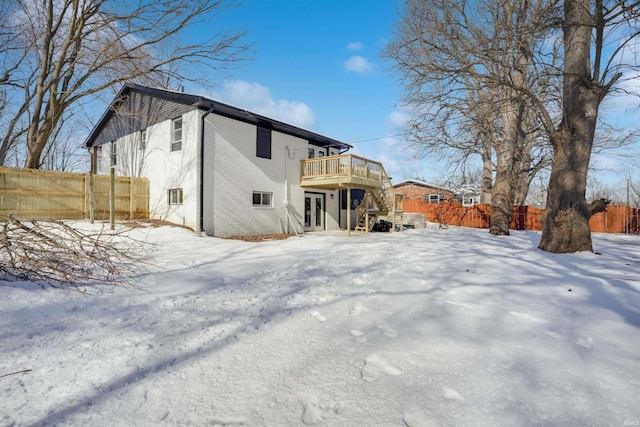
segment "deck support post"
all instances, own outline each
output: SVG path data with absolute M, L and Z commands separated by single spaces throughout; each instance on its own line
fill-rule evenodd
M 351 188 L 347 186 L 347 225 L 347 235 L 350 236 L 351 226 L 351 203 L 352 205 L 351 198 Z
M 368 235 L 369 227 L 369 220 L 370 222 L 369 214 L 370 194 L 368 190 L 367 190 L 365 194 L 365 235 Z

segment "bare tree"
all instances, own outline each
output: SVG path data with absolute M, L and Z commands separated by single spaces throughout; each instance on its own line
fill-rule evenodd
M 610 200 L 616 204 L 624 204 L 625 201 L 619 188 L 611 184 L 603 182 L 593 177 L 589 177 L 587 184 L 587 197 L 591 200 L 596 200 L 601 199 Z
M 49 170 L 77 172 L 81 172 L 85 171 L 89 162 L 89 154 L 82 146 L 82 142 L 76 136 L 78 133 L 76 122 L 72 122 L 70 126 L 61 126 L 52 139 L 50 144 L 46 147 L 42 157 L 42 168 Z
M 590 230 L 588 222 L 592 215 L 606 208 L 607 200 L 598 200 L 588 203 L 586 199 L 587 174 L 592 153 L 599 109 L 604 98 L 622 78 L 625 70 L 635 70 L 637 65 L 629 53 L 634 53 L 634 43 L 638 35 L 638 19 L 640 15 L 640 2 L 634 1 L 630 2 L 615 0 L 564 0 L 563 34 L 564 54 L 562 120 L 556 128 L 548 121 L 554 153 L 541 240 L 539 248 L 550 252 L 561 253 L 593 250 Z
M 532 155 L 544 156 L 544 150 L 533 151 L 533 146 L 545 138 L 539 132 L 539 120 L 528 93 L 536 93 L 539 99 L 546 99 L 554 81 L 546 69 L 536 68 L 535 56 L 546 50 L 552 65 L 555 51 L 543 43 L 550 16 L 556 11 L 554 3 L 546 0 L 505 0 L 497 1 L 437 0 L 431 1 L 407 0 L 396 39 L 385 51 L 385 55 L 395 62 L 406 89 L 404 101 L 415 110 L 408 137 L 431 152 L 457 152 L 458 159 L 480 154 L 483 161 L 483 188 L 485 193 L 491 190 L 492 218 L 490 232 L 494 234 L 509 234 L 512 210 L 517 197 L 524 201 L 525 189 L 532 177 L 545 163 Z M 493 170 L 496 175 L 491 183 Z
M 626 198 L 626 204 L 636 208 L 640 208 L 640 182 L 636 181 L 635 182 L 630 178 L 627 179 L 626 188 L 627 195 Z
M 3 107 L 2 128 L 3 134 L 0 140 L 0 165 L 4 162 L 7 150 L 22 139 L 26 145 L 25 167 L 38 168 L 42 166 L 43 156 L 68 112 L 83 102 L 125 81 L 176 87 L 186 81 L 203 80 L 211 76 L 207 71 L 224 69 L 246 59 L 247 46 L 242 44 L 243 34 L 222 31 L 214 32 L 211 38 L 191 44 L 181 44 L 180 35 L 194 25 L 211 19 L 224 7 L 234 0 L 167 0 L 159 2 L 112 0 L 7 0 L 2 3 L 3 20 L 0 26 L 0 80 L 2 93 L 6 95 L 7 104 Z

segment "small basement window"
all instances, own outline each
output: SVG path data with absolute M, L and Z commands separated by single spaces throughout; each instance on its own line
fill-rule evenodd
M 252 202 L 253 206 L 260 207 L 272 207 L 273 193 L 269 192 L 257 192 L 253 191 Z
M 183 204 L 183 190 L 182 188 L 178 188 L 176 189 L 169 189 L 168 193 L 169 201 L 169 205 L 179 205 Z

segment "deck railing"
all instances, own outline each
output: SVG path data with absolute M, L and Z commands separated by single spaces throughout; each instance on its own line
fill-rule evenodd
M 350 154 L 346 155 L 331 156 L 307 159 L 302 161 L 302 179 L 317 179 L 339 177 L 356 177 L 370 179 L 375 181 L 382 182 L 383 178 L 383 169 L 381 163 L 372 161 L 362 157 Z

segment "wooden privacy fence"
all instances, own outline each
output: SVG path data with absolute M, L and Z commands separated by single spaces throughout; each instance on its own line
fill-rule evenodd
M 74 219 L 89 218 L 90 206 L 90 175 L 86 174 L 0 167 L 0 221 L 4 221 L 11 215 L 24 219 Z M 141 218 L 149 218 L 149 181 L 145 178 L 115 177 L 115 215 L 116 219 Z M 93 175 L 94 219 L 108 220 L 110 215 L 110 176 Z
M 405 200 L 403 205 L 405 213 L 423 213 L 427 222 L 436 222 L 449 225 L 479 228 L 489 228 L 491 217 L 491 205 L 463 206 L 457 203 L 446 202 L 442 203 L 430 203 L 425 200 Z M 607 207 L 606 211 L 595 214 L 589 221 L 590 228 L 592 232 L 640 234 L 640 209 L 624 206 L 614 205 Z M 542 216 L 545 210 L 527 206 L 514 207 L 511 225 L 511 229 L 522 230 L 542 230 Z

